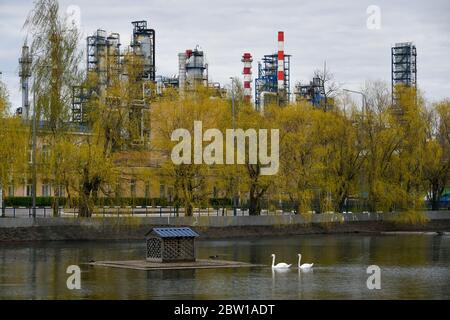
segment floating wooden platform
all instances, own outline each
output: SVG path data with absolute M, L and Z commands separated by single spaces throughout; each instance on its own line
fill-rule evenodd
M 166 270 L 189 269 L 225 268 L 255 267 L 261 267 L 265 265 L 252 264 L 243 262 L 220 260 L 212 259 L 198 259 L 194 262 L 184 262 L 164 263 L 160 263 L 150 262 L 146 260 L 139 260 L 117 261 L 102 261 L 90 262 L 89 265 L 98 266 L 139 270 L 144 270 L 148 271 L 153 270 Z

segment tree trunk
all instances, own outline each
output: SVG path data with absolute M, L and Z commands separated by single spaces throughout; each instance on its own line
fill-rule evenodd
M 87 168 L 84 168 L 84 179 L 82 187 L 82 192 L 79 201 L 79 217 L 91 217 L 92 215 L 92 210 L 90 201 L 91 197 L 91 193 L 93 188 L 91 181 L 89 179 L 89 172 Z
M 193 207 L 191 203 L 187 203 L 185 206 L 185 216 L 189 216 L 189 217 L 193 216 Z
M 439 210 L 440 194 L 439 190 L 440 188 L 436 184 L 432 184 L 431 188 L 432 194 L 431 200 L 432 210 Z
M 80 200 L 79 207 L 79 217 L 91 217 L 92 215 L 92 211 L 89 205 L 88 201 L 84 200 Z
M 5 215 L 5 208 L 3 198 L 3 188 L 0 184 L 0 204 L 1 216 L 4 217 Z
M 256 187 L 253 183 L 250 187 L 249 198 L 249 215 L 252 216 L 256 215 L 260 215 L 261 208 L 260 205 L 260 198 L 257 194 Z
M 59 196 L 57 196 L 59 195 L 55 196 L 53 203 L 52 202 L 53 217 L 58 217 L 59 215 Z

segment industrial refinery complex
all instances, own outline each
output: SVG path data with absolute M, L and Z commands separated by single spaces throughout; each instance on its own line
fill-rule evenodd
M 209 78 L 205 52 L 198 46 L 178 52 L 178 74 L 170 76 L 156 74 L 157 64 L 155 53 L 157 49 L 156 40 L 156 31 L 149 26 L 147 20 L 132 21 L 132 40 L 129 46 L 124 47 L 121 42 L 119 34 L 99 29 L 86 39 L 86 76 L 96 75 L 96 93 L 103 97 L 107 87 L 112 85 L 116 79 L 127 79 L 129 70 L 128 65 L 138 64 L 139 72 L 144 88 L 151 88 L 153 83 L 154 92 L 161 94 L 168 88 L 176 88 L 181 93 L 191 90 L 200 85 L 216 89 L 219 95 L 226 94 L 226 90 L 218 82 L 211 82 Z M 265 106 L 275 103 L 282 106 L 294 101 L 306 100 L 316 107 L 328 108 L 324 105 L 325 89 L 324 79 L 316 76 L 308 83 L 296 83 L 292 95 L 291 90 L 290 75 L 291 55 L 284 53 L 285 32 L 278 30 L 277 37 L 278 48 L 272 48 L 272 53 L 264 55 L 253 68 L 254 58 L 250 52 L 243 52 L 241 59 L 243 66 L 242 76 L 244 100 L 253 105 L 256 110 L 263 111 Z M 410 42 L 396 44 L 391 48 L 392 64 L 391 70 L 392 98 L 395 102 L 394 88 L 400 84 L 416 87 L 417 83 L 416 46 Z M 32 59 L 28 45 L 23 45 L 21 57 L 19 60 L 22 95 L 22 105 L 15 112 L 22 115 L 23 119 L 29 119 L 30 115 L 29 89 L 30 85 Z M 92 93 L 87 91 L 83 84 L 73 87 L 71 121 L 77 123 L 85 122 L 84 104 Z M 153 90 L 143 90 L 143 97 L 135 102 L 136 107 L 145 108 L 145 95 L 151 95 Z M 256 68 L 256 74 L 253 82 L 253 72 Z M 270 43 L 267 48 L 270 52 Z

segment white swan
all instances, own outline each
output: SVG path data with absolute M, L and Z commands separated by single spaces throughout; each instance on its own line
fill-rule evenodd
M 298 254 L 299 259 L 298 262 L 298 268 L 303 270 L 307 270 L 313 267 L 314 264 L 312 262 L 311 264 L 307 263 L 301 264 L 301 254 Z
M 291 264 L 287 264 L 282 262 L 283 263 L 279 263 L 275 265 L 275 254 L 271 254 L 272 258 L 272 269 L 286 269 L 291 267 Z

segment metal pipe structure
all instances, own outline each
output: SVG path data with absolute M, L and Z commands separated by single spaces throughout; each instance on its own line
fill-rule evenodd
M 178 54 L 179 62 L 179 87 L 180 93 L 183 93 L 185 88 L 186 76 L 186 64 L 187 56 L 186 52 L 183 52 Z
M 244 78 L 243 87 L 244 85 L 244 100 L 248 103 L 250 103 L 252 94 L 251 88 L 252 76 L 252 61 L 253 61 L 252 57 L 250 53 L 244 53 L 241 60 L 244 64 L 243 72 Z

